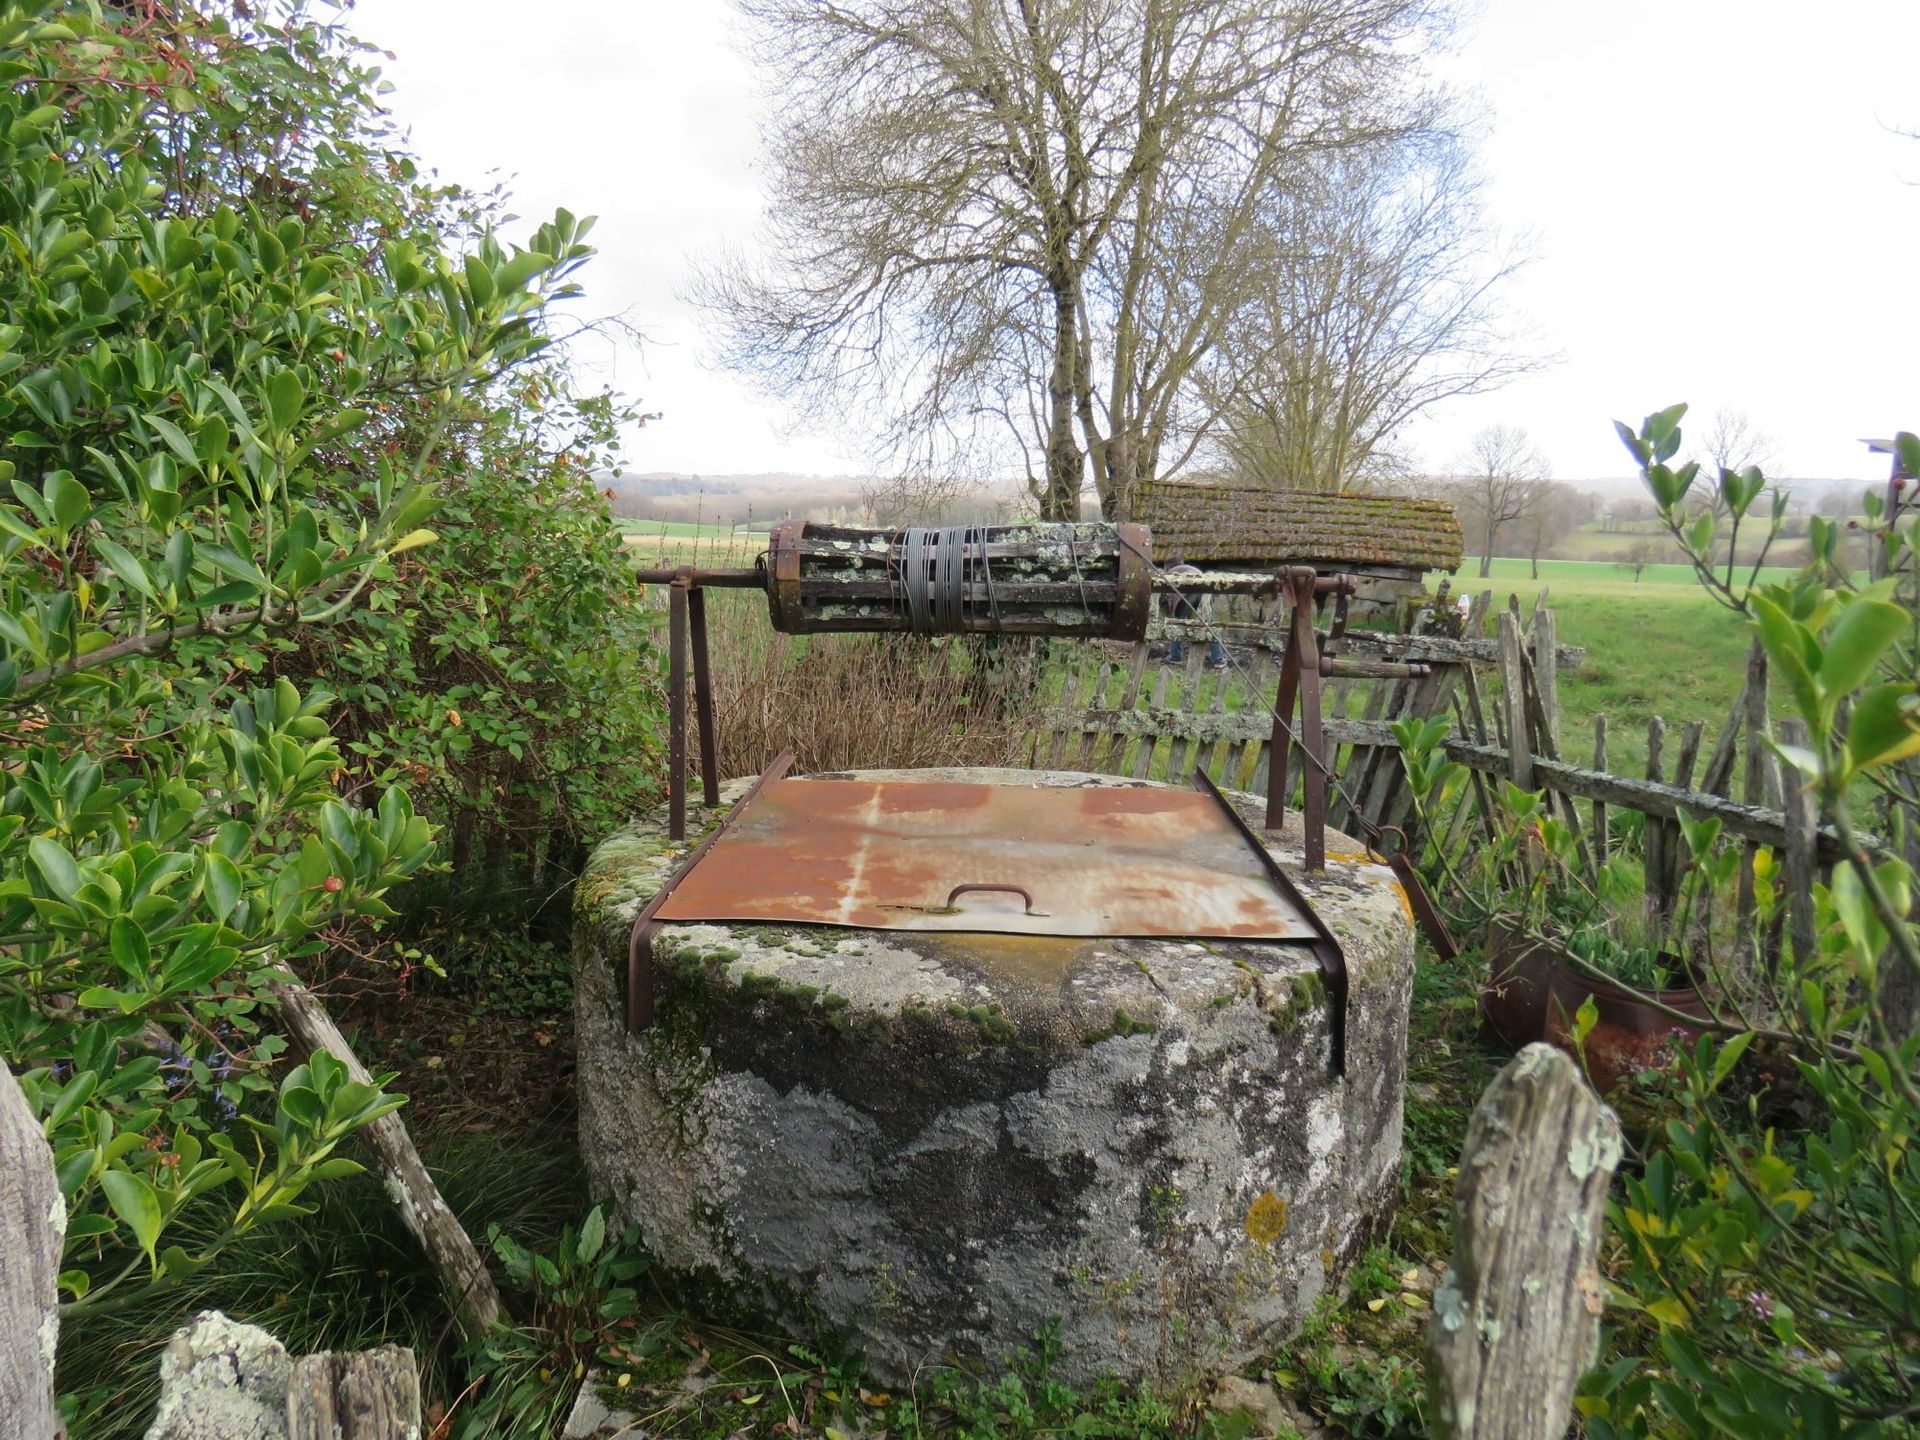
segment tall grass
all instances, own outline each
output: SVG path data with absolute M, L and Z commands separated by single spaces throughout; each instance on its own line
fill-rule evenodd
M 710 646 L 713 659 L 720 774 L 727 776 L 756 773 L 783 749 L 793 749 L 803 771 L 1018 764 L 1036 703 L 1037 644 L 1020 639 L 851 634 L 787 636 L 771 630 L 764 600 L 748 593 L 716 592 L 709 597 Z
M 465 1369 L 436 1276 L 373 1174 L 316 1187 L 308 1196 L 318 1209 L 303 1220 L 270 1227 L 228 1249 L 208 1269 L 137 1305 L 98 1314 L 85 1313 L 63 1325 L 59 1349 L 58 1389 L 79 1399 L 72 1440 L 134 1440 L 145 1433 L 158 1403 L 158 1354 L 174 1330 L 202 1309 L 215 1308 L 270 1331 L 293 1355 L 395 1343 L 413 1349 L 422 1369 L 424 1398 L 448 1405 L 465 1385 Z M 488 1225 L 496 1223 L 525 1243 L 543 1250 L 586 1209 L 583 1174 L 571 1149 L 517 1143 L 496 1132 L 417 1136 L 443 1195 L 483 1246 Z

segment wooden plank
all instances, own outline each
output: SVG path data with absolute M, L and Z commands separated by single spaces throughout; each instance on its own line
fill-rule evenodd
M 1276 670 L 1269 651 L 1262 647 L 1256 647 L 1253 652 L 1246 683 L 1247 691 L 1241 713 L 1267 717 L 1276 678 Z M 1252 776 L 1258 768 L 1261 744 L 1267 737 L 1263 735 L 1241 742 L 1229 742 L 1240 746 L 1236 759 L 1230 749 L 1227 773 L 1222 783 L 1228 788 L 1247 790 L 1252 788 Z
M 53 1351 L 59 1325 L 57 1282 L 65 1235 L 66 1211 L 54 1170 L 53 1155 L 15 1077 L 4 1061 L 0 1061 L 0 1434 L 11 1440 L 51 1440 L 63 1433 L 54 1402 Z
M 384 1187 L 436 1271 L 461 1335 L 474 1342 L 484 1337 L 501 1321 L 502 1309 L 498 1290 L 466 1231 L 445 1202 L 397 1113 L 375 1118 L 360 1131 L 360 1138 L 378 1154 Z M 350 1079 L 369 1086 L 373 1079 L 349 1046 L 317 997 L 303 985 L 274 985 L 272 992 L 297 1050 L 306 1055 L 323 1049 L 345 1064 Z
M 1786 818 L 1782 878 L 1789 918 L 1788 933 L 1794 957 L 1804 964 L 1817 954 L 1817 929 L 1815 917 L 1814 888 L 1817 877 L 1816 846 L 1818 831 L 1818 807 L 1810 784 L 1796 772 L 1786 771 Z M 1805 722 L 1796 718 L 1781 720 L 1780 737 L 1783 745 L 1808 747 L 1809 735 Z
M 1228 693 L 1239 672 L 1230 662 L 1216 673 L 1217 683 L 1208 714 L 1219 715 L 1225 713 Z M 1222 744 L 1228 743 L 1219 737 L 1204 742 L 1200 747 L 1195 768 L 1218 780 L 1216 764 Z
M 1333 799 L 1339 818 L 1332 821 L 1338 828 L 1357 834 L 1364 830 L 1368 793 L 1386 750 L 1380 746 L 1355 746 L 1350 749 L 1345 767 L 1335 770 L 1341 778 L 1341 787 Z M 1410 682 L 1397 680 L 1374 682 L 1364 718 L 1384 729 L 1401 716 Z
M 1148 657 L 1148 645 L 1142 641 L 1134 643 L 1126 674 L 1126 681 L 1114 708 L 1124 711 L 1131 711 L 1137 703 Z M 1107 744 L 1095 763 L 1101 773 L 1124 774 L 1127 738 L 1115 732 L 1107 731 Z
M 1575 1385 L 1596 1358 L 1605 1293 L 1596 1263 L 1610 1178 L 1622 1152 L 1618 1123 L 1564 1054 L 1542 1043 L 1524 1048 L 1488 1086 L 1471 1117 L 1456 1184 L 1453 1263 L 1434 1294 L 1427 1341 L 1438 1434 L 1456 1440 L 1535 1440 L 1567 1430 Z
M 1677 819 L 1665 823 L 1667 827 L 1664 848 L 1665 863 L 1668 871 L 1665 890 L 1668 895 L 1677 899 L 1686 868 L 1691 858 Z M 1703 734 L 1703 722 L 1693 721 L 1684 726 L 1677 754 L 1672 782 L 1678 788 L 1689 789 Z
M 1410 635 L 1387 632 L 1349 630 L 1341 643 L 1342 654 L 1357 659 L 1375 658 L 1405 662 L 1475 664 L 1490 668 L 1499 664 L 1498 639 L 1456 638 L 1431 634 Z M 1556 665 L 1561 669 L 1578 668 L 1586 662 L 1587 652 L 1583 647 L 1558 645 L 1555 651 Z
M 1765 653 L 1756 637 L 1749 647 L 1743 723 L 1745 732 L 1746 760 L 1742 798 L 1750 805 L 1767 805 L 1778 787 L 1771 783 L 1770 753 L 1765 743 L 1768 731 L 1768 673 Z M 1758 847 L 1750 842 L 1744 848 L 1738 880 L 1737 905 L 1738 934 L 1743 937 L 1751 934 L 1756 901 L 1752 866 Z
M 1730 784 L 1733 765 L 1738 754 L 1737 740 L 1745 714 L 1746 700 L 1750 679 L 1743 679 L 1743 687 L 1728 714 L 1702 778 L 1701 789 L 1732 798 Z
M 1503 686 L 1502 708 L 1505 718 L 1505 739 L 1509 753 L 1509 778 L 1522 789 L 1533 789 L 1532 755 L 1528 735 L 1528 721 L 1525 708 L 1524 668 L 1517 617 L 1510 609 L 1499 616 L 1500 667 Z
M 1201 681 L 1206 650 L 1199 642 L 1193 642 L 1187 649 L 1178 700 L 1174 708 L 1183 713 L 1192 714 L 1194 700 Z M 1165 781 L 1174 784 L 1184 783 L 1189 773 L 1189 732 L 1183 727 L 1175 731 L 1169 748 Z
M 1094 663 L 1098 665 L 1098 675 L 1089 704 L 1093 709 L 1104 709 L 1107 705 L 1108 691 L 1117 673 L 1116 668 L 1104 654 L 1096 651 Z M 1082 731 L 1073 752 L 1072 768 L 1081 771 L 1090 771 L 1092 754 L 1098 736 L 1094 731 Z
M 1156 726 L 1144 729 L 1130 729 L 1129 733 L 1140 737 L 1135 752 L 1133 778 L 1149 778 L 1161 729 Z M 1164 713 L 1165 698 L 1174 673 L 1172 667 L 1163 661 L 1157 671 L 1154 685 L 1148 708 L 1149 713 Z M 1128 711 L 1129 717 L 1140 712 Z
M 1559 758 L 1561 737 L 1557 688 L 1557 667 L 1548 660 L 1557 651 L 1557 631 L 1554 613 L 1545 603 L 1546 592 L 1543 588 L 1538 597 L 1532 619 L 1531 654 L 1533 678 L 1546 724 L 1554 758 Z
M 1650 817 L 1644 829 L 1643 847 L 1644 900 L 1648 922 L 1657 936 L 1663 934 L 1670 900 L 1666 890 L 1667 868 L 1665 862 L 1667 843 L 1667 827 Z M 1647 745 L 1646 779 L 1651 785 L 1664 782 L 1664 721 L 1656 715 L 1649 721 Z
M 1610 848 L 1608 809 L 1606 801 L 1597 799 L 1592 802 L 1592 821 L 1593 843 L 1596 863 L 1599 867 L 1607 864 Z M 1607 766 L 1607 717 L 1603 714 L 1595 717 L 1595 733 L 1594 756 L 1591 769 L 1605 773 Z
M 287 1399 L 287 1440 L 415 1440 L 422 1432 L 419 1374 L 412 1350 L 390 1344 L 373 1350 L 349 1353 L 318 1353 L 295 1361 Z
M 1068 683 L 1063 694 L 1066 712 L 1077 712 L 1086 708 L 1091 677 L 1090 672 L 1098 662 L 1081 649 L 1079 662 L 1069 673 Z M 1063 769 L 1069 736 L 1074 732 L 1062 726 L 1055 735 L 1050 750 L 1046 769 Z

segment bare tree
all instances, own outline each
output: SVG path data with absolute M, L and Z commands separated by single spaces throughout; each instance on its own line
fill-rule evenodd
M 1592 497 L 1567 485 L 1542 480 L 1533 486 L 1531 496 L 1516 524 L 1530 562 L 1531 579 L 1539 580 L 1539 563 L 1544 553 L 1584 522 L 1592 513 Z
M 1525 260 L 1520 246 L 1501 246 L 1483 219 L 1479 178 L 1460 136 L 1438 131 L 1316 157 L 1268 195 L 1265 229 L 1253 241 L 1266 252 L 1250 271 L 1250 292 L 1205 374 L 1223 418 L 1217 443 L 1239 478 L 1294 489 L 1334 491 L 1365 484 L 1376 471 L 1396 468 L 1390 437 L 1410 419 L 1443 400 L 1494 389 L 1538 363 L 1516 346 L 1495 302 L 1496 290 Z
M 1198 446 L 1212 421 L 1192 382 L 1245 290 L 1263 203 L 1279 177 L 1304 157 L 1432 127 L 1444 101 L 1423 84 L 1418 40 L 1440 22 L 1436 0 L 737 0 L 773 86 L 764 261 L 724 256 L 707 266 L 693 293 L 722 322 L 722 359 L 821 413 L 877 412 L 883 446 L 938 472 L 997 435 L 1020 445 L 1043 516 L 1074 515 L 1089 459 L 1104 511 L 1123 518 L 1137 479 L 1177 465 Z
M 1757 424 L 1744 409 L 1722 408 L 1715 412 L 1712 423 L 1702 442 L 1712 470 L 1742 471 L 1751 466 L 1766 468 L 1775 462 L 1777 447 L 1774 438 Z
M 1489 577 L 1492 557 L 1504 528 L 1524 518 L 1541 499 L 1550 468 L 1523 428 L 1500 425 L 1487 427 L 1473 435 L 1466 455 L 1457 465 L 1457 489 L 1468 521 L 1482 538 L 1479 575 Z
M 1617 562 L 1618 567 L 1630 571 L 1636 584 L 1640 581 L 1645 568 L 1658 560 L 1661 549 L 1660 543 L 1651 537 L 1634 541 L 1626 550 L 1621 560 Z

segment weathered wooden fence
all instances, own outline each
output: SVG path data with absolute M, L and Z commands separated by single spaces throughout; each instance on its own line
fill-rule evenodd
M 1609 768 L 1609 721 L 1596 720 L 1589 764 L 1574 758 L 1574 739 L 1564 733 L 1560 702 L 1563 674 L 1584 663 L 1584 650 L 1559 644 L 1556 615 L 1544 599 L 1525 617 L 1516 598 L 1499 610 L 1486 591 L 1474 598 L 1460 634 L 1348 632 L 1337 639 L 1323 706 L 1326 764 L 1335 778 L 1328 819 L 1335 827 L 1362 838 L 1374 827 L 1407 826 L 1409 800 L 1392 726 L 1401 719 L 1452 718 L 1445 751 L 1472 773 L 1454 809 L 1427 819 L 1454 845 L 1501 822 L 1493 779 L 1544 792 L 1554 812 L 1575 831 L 1583 860 L 1596 868 L 1618 849 L 1612 813 L 1625 808 L 1646 817 L 1641 852 L 1650 911 L 1670 915 L 1686 865 L 1678 816 L 1713 817 L 1750 852 L 1764 844 L 1783 856 L 1789 877 L 1810 876 L 1840 856 L 1838 836 L 1816 824 L 1800 793 L 1783 782 L 1769 743 L 1768 679 L 1763 655 L 1752 651 L 1743 688 L 1707 749 L 1708 727 L 1697 720 L 1671 730 L 1659 717 L 1647 722 L 1645 773 L 1628 775 Z M 1269 778 L 1272 696 L 1286 628 L 1270 616 L 1260 625 L 1156 617 L 1148 639 L 1130 647 L 1088 645 L 1067 673 L 1059 703 L 1042 714 L 1028 754 L 1029 764 L 1185 782 L 1199 769 L 1225 787 L 1260 792 Z M 1799 887 L 1794 925 L 1809 925 L 1810 882 Z M 1207 668 L 1208 639 L 1225 644 L 1226 667 Z M 1742 867 L 1742 915 L 1753 905 L 1751 864 Z M 1294 751 L 1287 785 L 1297 787 L 1302 759 Z M 1175 641 L 1185 643 L 1184 656 L 1170 658 Z
M 1270 616 L 1256 624 L 1156 617 L 1145 640 L 1131 646 L 1085 645 L 1065 677 L 1059 704 L 1042 713 L 1027 757 L 1031 765 L 1185 782 L 1200 770 L 1225 787 L 1261 793 L 1270 777 L 1273 699 L 1286 635 L 1284 617 Z M 1475 714 L 1484 706 L 1475 672 L 1500 665 L 1498 642 L 1473 636 L 1492 599 L 1483 594 L 1466 619 L 1467 639 L 1417 628 L 1406 634 L 1353 630 L 1323 640 L 1334 652 L 1324 678 L 1324 760 L 1333 778 L 1328 822 L 1351 833 L 1397 824 L 1405 817 L 1407 797 L 1392 724 L 1446 713 L 1465 696 Z M 1529 668 L 1548 675 L 1583 662 L 1584 651 L 1556 644 L 1550 612 L 1542 610 L 1527 656 Z M 1290 757 L 1287 785 L 1297 788 L 1305 761 L 1296 747 Z M 1221 642 L 1226 664 L 1209 669 L 1209 641 Z

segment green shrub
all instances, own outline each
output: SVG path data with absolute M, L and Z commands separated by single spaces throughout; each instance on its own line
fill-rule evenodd
M 368 772 L 329 732 L 332 702 L 290 658 L 377 601 L 388 615 L 407 605 L 444 477 L 476 474 L 524 401 L 505 376 L 543 348 L 542 313 L 586 257 L 585 226 L 564 213 L 522 249 L 504 247 L 451 195 L 426 189 L 386 146 L 368 72 L 347 40 L 293 4 L 107 9 L 56 0 L 0 0 L 0 487 L 0 719 L 8 738 L 0 802 L 0 1046 L 52 1140 L 71 1220 L 61 1286 L 78 1305 L 119 1305 L 186 1277 L 254 1229 L 302 1212 L 308 1185 L 358 1168 L 337 1147 L 400 1098 L 352 1081 L 327 1056 L 273 1077 L 281 1042 L 261 1014 L 268 987 L 340 930 L 389 918 L 388 892 L 431 858 L 431 827 L 392 781 L 403 766 Z

